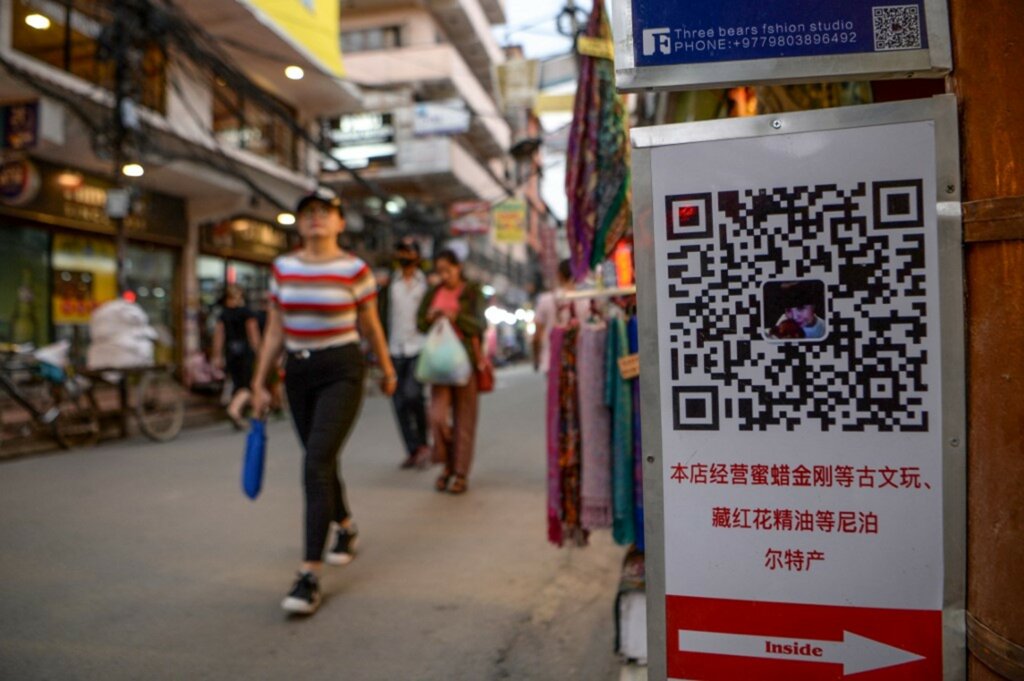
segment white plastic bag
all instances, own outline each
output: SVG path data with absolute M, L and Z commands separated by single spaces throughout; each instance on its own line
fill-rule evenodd
M 432 325 L 416 365 L 415 376 L 420 383 L 429 384 L 463 386 L 467 385 L 472 374 L 472 368 L 468 354 L 448 319 L 440 318 Z

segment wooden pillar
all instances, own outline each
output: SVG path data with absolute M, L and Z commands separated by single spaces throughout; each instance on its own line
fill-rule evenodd
M 968 630 L 970 647 L 969 678 L 973 681 L 1019 679 L 1024 661 L 1004 663 L 1024 647 L 1024 93 L 1024 4 L 1019 0 L 949 0 L 955 69 L 949 80 L 950 90 L 958 96 L 961 118 L 967 307 L 968 407 Z

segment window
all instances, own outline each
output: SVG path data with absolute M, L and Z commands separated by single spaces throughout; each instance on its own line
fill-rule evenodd
M 401 26 L 389 26 L 341 32 L 341 45 L 343 53 L 355 53 L 396 48 L 402 46 Z
M 294 131 L 277 115 L 245 98 L 222 83 L 216 83 L 215 88 L 213 129 L 218 140 L 223 144 L 245 150 L 270 159 L 286 167 L 298 169 L 298 146 Z M 281 109 L 294 119 L 297 112 L 278 101 Z
M 99 59 L 100 48 L 99 39 L 104 29 L 114 21 L 108 4 L 91 0 L 14 0 L 12 11 L 12 45 L 14 49 L 56 68 L 73 74 L 89 82 L 109 90 L 114 88 L 114 62 Z M 132 62 L 133 86 L 142 105 L 159 112 L 165 112 L 166 98 L 166 57 L 155 42 L 141 48 L 132 49 L 129 57 Z

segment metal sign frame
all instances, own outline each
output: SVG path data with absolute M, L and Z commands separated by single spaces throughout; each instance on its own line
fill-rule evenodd
M 617 88 L 623 91 L 705 89 L 740 85 L 885 79 L 890 78 L 940 77 L 952 70 L 952 59 L 947 0 L 923 0 L 928 37 L 928 49 L 789 57 L 656 66 L 636 66 L 633 0 L 613 0 L 613 27 Z
M 961 198 L 958 120 L 955 96 L 943 95 L 931 99 L 765 116 L 639 128 L 632 131 L 635 248 L 640 332 L 642 428 L 644 447 L 644 485 L 649 663 L 649 677 L 654 681 L 667 679 L 664 462 L 662 432 L 661 395 L 663 377 L 659 374 L 659 345 L 655 247 L 655 206 L 652 178 L 652 151 L 658 148 L 701 142 L 763 137 L 806 132 L 833 131 L 884 125 L 930 121 L 935 124 L 936 194 L 933 198 L 937 206 L 939 261 L 939 308 L 941 316 L 942 435 L 944 584 L 943 589 L 943 664 L 945 680 L 965 679 L 967 658 L 965 625 L 966 557 L 966 415 Z

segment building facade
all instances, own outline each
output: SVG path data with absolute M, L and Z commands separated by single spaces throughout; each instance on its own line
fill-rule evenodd
M 3 118 L 2 164 L 0 168 L 0 340 L 43 344 L 67 337 L 80 358 L 88 341 L 88 315 L 97 305 L 118 296 L 118 273 L 161 332 L 157 359 L 182 364 L 187 356 L 205 348 L 215 305 L 227 283 L 237 283 L 250 291 L 253 305 L 265 287 L 271 258 L 294 241 L 294 231 L 276 222 L 300 195 L 314 188 L 319 162 L 313 145 L 319 118 L 360 109 L 359 89 L 341 80 L 285 30 L 250 5 L 230 0 L 183 0 L 173 9 L 147 2 L 0 0 L 0 108 Z M 131 191 L 126 217 L 118 219 L 110 204 L 126 186 Z M 128 178 L 114 167 L 131 162 L 142 166 L 142 176 Z M 300 67 L 304 77 L 293 81 L 285 67 Z M 117 236 L 122 222 L 126 247 L 119 252 Z

